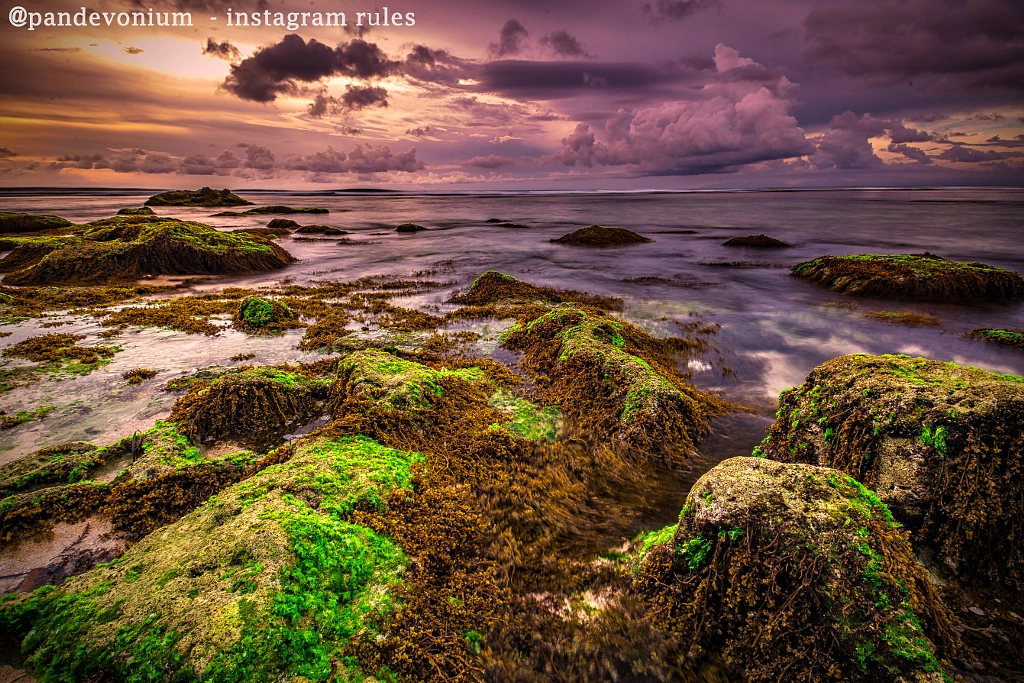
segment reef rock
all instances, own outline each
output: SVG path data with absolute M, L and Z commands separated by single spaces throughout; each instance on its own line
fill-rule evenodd
M 0 233 L 20 233 L 45 232 L 69 227 L 75 225 L 70 221 L 56 216 L 19 213 L 0 213 Z
M 145 202 L 145 206 L 176 206 L 215 207 L 251 205 L 253 202 L 248 201 L 236 195 L 227 189 L 217 190 L 207 187 L 203 187 L 198 190 L 178 190 L 166 192 L 152 196 Z
M 596 225 L 592 225 L 588 227 L 582 228 L 550 241 L 554 243 L 583 246 L 616 246 L 651 242 L 652 240 L 630 230 L 622 228 L 613 228 Z
M 785 248 L 793 246 L 783 241 L 763 234 L 756 235 L 732 238 L 723 243 L 723 246 L 732 247 L 774 248 Z

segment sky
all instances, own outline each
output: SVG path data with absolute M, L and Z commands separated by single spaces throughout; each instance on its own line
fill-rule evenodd
M 349 0 L 19 0 L 40 21 L 60 13 L 96 12 L 99 26 L 12 26 L 13 3 L 4 4 L 0 25 L 0 187 L 46 186 L 172 188 L 216 187 L 302 189 L 376 187 L 433 191 L 671 189 L 862 186 L 1024 185 L 1024 2 L 1013 0 L 528 0 L 392 0 L 388 6 Z M 135 12 L 148 21 L 150 9 L 157 18 L 189 11 L 191 26 L 119 26 Z M 347 26 L 314 26 L 318 16 L 344 11 Z M 250 26 L 228 26 L 228 9 L 249 15 Z

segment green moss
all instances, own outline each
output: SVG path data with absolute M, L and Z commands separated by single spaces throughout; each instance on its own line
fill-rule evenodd
M 542 408 L 525 399 L 519 398 L 498 389 L 492 396 L 490 402 L 491 406 L 510 416 L 512 420 L 506 425 L 510 430 L 527 439 L 553 441 L 557 435 L 561 422 L 561 416 L 557 407 L 551 406 Z
M 13 415 L 4 415 L 0 421 L 0 429 L 9 429 L 28 422 L 45 417 L 57 407 L 50 405 L 40 406 L 33 410 L 19 410 Z
M 1024 331 L 1020 330 L 978 328 L 971 331 L 970 335 L 976 338 L 982 339 L 1006 345 L 1024 348 Z
M 367 349 L 353 353 L 338 363 L 339 374 L 343 373 L 348 376 L 350 393 L 366 398 L 371 398 L 376 404 L 400 410 L 413 409 L 429 409 L 432 405 L 432 398 L 443 395 L 443 391 L 438 382 L 441 377 L 454 377 L 471 382 L 486 381 L 486 376 L 481 368 L 473 367 L 450 370 L 438 370 L 422 364 L 402 359 L 387 352 L 375 349 Z

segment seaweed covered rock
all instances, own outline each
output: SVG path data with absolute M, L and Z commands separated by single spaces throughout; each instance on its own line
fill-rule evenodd
M 138 279 L 145 276 L 162 275 L 191 275 L 259 272 L 281 268 L 295 260 L 287 251 L 268 240 L 245 233 L 225 233 L 203 224 L 149 216 L 121 216 L 91 223 L 71 235 L 40 242 L 29 238 L 0 262 L 0 268 L 9 273 L 4 279 L 4 284 L 15 285 L 78 284 L 89 285 Z
M 0 233 L 20 233 L 43 232 L 55 230 L 72 226 L 72 222 L 56 216 L 19 213 L 0 213 Z
M 151 216 L 156 215 L 154 211 L 146 205 L 141 207 L 137 207 L 123 208 L 118 210 L 117 215 L 135 216 L 142 215 Z
M 284 228 L 263 228 L 257 227 L 255 228 L 244 228 L 232 230 L 235 233 L 246 233 L 257 237 L 271 240 L 291 235 L 291 231 Z
M 366 349 L 351 354 L 338 363 L 339 379 L 343 384 L 342 396 L 357 398 L 362 404 L 390 410 L 411 411 L 431 409 L 434 398 L 444 395 L 440 382 L 442 378 L 453 377 L 471 382 L 485 381 L 484 371 L 477 367 L 452 370 L 435 369 L 417 362 L 406 360 L 380 349 Z
M 1018 273 L 976 262 L 962 262 L 950 261 L 928 253 L 920 254 L 876 254 L 841 256 L 826 256 L 799 264 L 792 269 L 792 275 L 826 286 L 835 291 L 857 296 L 933 301 L 959 301 L 1012 299 L 1024 296 L 1024 279 Z
M 690 343 L 679 339 L 655 339 L 631 324 L 591 312 L 579 306 L 563 305 L 525 324 L 516 324 L 501 337 L 504 348 L 524 354 L 521 367 L 538 374 L 538 389 L 544 403 L 559 406 L 582 436 L 600 441 L 609 436 L 617 450 L 638 458 L 659 457 L 670 463 L 681 463 L 695 452 L 696 444 L 710 432 L 709 419 L 727 409 L 720 400 L 693 387 L 674 368 L 678 353 L 694 350 Z
M 179 190 L 166 192 L 151 196 L 145 203 L 146 206 L 182 206 L 205 207 L 240 206 L 254 204 L 236 195 L 227 189 L 217 190 L 207 187 L 203 187 L 198 190 Z
M 215 217 L 231 217 L 255 215 L 282 214 L 286 215 L 293 214 L 328 214 L 330 210 L 320 207 L 293 207 L 282 205 L 271 205 L 267 206 L 257 207 L 240 212 L 232 212 L 228 211 L 214 214 Z
M 297 319 L 296 314 L 285 304 L 276 300 L 270 300 L 258 297 L 246 297 L 240 304 L 233 318 L 233 326 L 237 329 L 253 334 L 262 334 L 273 333 L 304 326 Z
M 86 374 L 90 371 L 109 362 L 109 359 L 121 348 L 104 346 L 79 346 L 78 342 L 84 340 L 86 336 L 67 333 L 49 333 L 28 338 L 3 350 L 2 356 L 8 358 L 22 358 L 39 363 L 46 363 L 53 368 L 63 367 L 67 371 L 77 374 Z
M 551 303 L 555 304 L 574 302 L 591 305 L 610 310 L 621 309 L 622 305 L 621 299 L 599 296 L 573 290 L 561 290 L 553 288 L 536 286 L 495 270 L 489 270 L 477 277 L 467 291 L 453 295 L 447 302 L 477 306 L 500 303 L 507 304 Z
M 331 236 L 336 235 L 342 235 L 349 234 L 348 231 L 322 225 L 308 225 L 297 229 L 295 234 L 318 234 Z
M 417 224 L 411 223 L 404 223 L 397 226 L 396 232 L 401 233 L 413 233 L 421 231 L 426 231 L 426 228 Z
M 122 680 L 214 680 L 218 681 L 361 680 L 367 675 L 342 651 L 346 644 L 376 639 L 397 607 L 394 594 L 410 561 L 400 547 L 387 536 L 347 520 L 355 509 L 386 510 L 389 492 L 411 487 L 410 467 L 423 456 L 387 448 L 365 438 L 351 437 L 334 440 L 319 439 L 303 442 L 291 458 L 229 488 L 178 521 L 147 536 L 117 560 L 64 583 L 0 603 L 0 622 L 7 633 L 20 641 L 36 676 L 42 680 L 81 680 L 106 677 Z
M 289 431 L 305 425 L 324 414 L 323 402 L 328 398 L 332 381 L 311 379 L 301 374 L 270 368 L 242 368 L 212 380 L 195 380 L 174 405 L 170 419 L 177 422 L 182 433 L 195 443 L 206 444 L 225 439 L 236 441 L 248 447 L 261 451 L 280 442 Z
M 592 225 L 574 231 L 551 241 L 555 243 L 584 246 L 616 246 L 651 242 L 652 240 L 630 230 L 622 228 L 613 228 L 596 225 Z
M 776 460 L 835 466 L 875 490 L 900 521 L 915 529 L 915 539 L 935 546 L 944 562 L 960 573 L 978 572 L 1024 589 L 1024 473 L 1024 378 L 902 355 L 869 356 L 861 354 L 836 358 L 815 368 L 800 387 L 782 393 L 777 418 L 759 452 Z
M 45 447 L 26 456 L 0 466 L 0 499 L 21 491 L 59 483 L 75 483 L 86 478 L 89 471 L 103 462 L 102 458 L 97 456 L 102 455 L 95 445 L 85 442 L 73 442 L 55 446 Z
M 793 246 L 783 241 L 762 234 L 739 237 L 732 238 L 723 243 L 723 246 L 732 247 L 774 248 L 784 248 Z
M 832 469 L 751 458 L 731 458 L 707 472 L 692 488 L 676 525 L 644 538 L 635 585 L 647 599 L 653 623 L 679 637 L 691 658 L 708 652 L 718 655 L 745 681 L 948 681 L 942 662 L 960 647 L 949 613 L 938 599 L 924 569 L 917 562 L 904 532 L 874 495 L 855 480 Z
M 300 227 L 299 223 L 291 219 L 273 218 L 267 224 L 266 228 L 277 230 L 285 230 L 289 231 L 296 228 Z
M 998 329 L 978 328 L 970 331 L 970 336 L 975 338 L 1020 348 L 1024 348 L 1024 330 L 1008 329 Z

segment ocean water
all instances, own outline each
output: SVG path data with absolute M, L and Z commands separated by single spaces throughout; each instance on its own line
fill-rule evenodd
M 323 224 L 349 231 L 344 241 L 280 240 L 299 262 L 283 270 L 254 276 L 223 278 L 192 288 L 208 292 L 230 285 L 255 286 L 379 275 L 424 276 L 449 283 L 442 289 L 395 303 L 435 311 L 447 310 L 446 299 L 487 269 L 497 269 L 533 283 L 623 297 L 623 317 L 661 336 L 675 332 L 677 323 L 700 322 L 717 325 L 713 351 L 689 363 L 694 383 L 753 408 L 755 413 L 719 419 L 688 481 L 724 457 L 749 454 L 772 420 L 779 392 L 798 383 L 819 363 L 846 353 L 904 353 L 1024 375 L 1024 351 L 961 336 L 976 327 L 1024 328 L 1024 302 L 970 304 L 897 302 L 850 298 L 789 276 L 791 265 L 825 254 L 930 252 L 954 260 L 976 260 L 1024 273 L 1024 194 L 1018 189 L 925 189 L 726 192 L 440 195 L 240 192 L 254 203 L 327 207 L 330 215 L 290 216 L 302 224 Z M 161 379 L 218 363 L 243 349 L 258 353 L 254 362 L 281 362 L 313 358 L 295 348 L 301 333 L 254 341 L 230 329 L 211 339 L 146 329 L 115 340 L 126 348 L 111 364 L 85 378 L 44 383 L 30 390 L 16 390 L 0 400 L 9 411 L 50 402 L 59 406 L 48 418 L 0 434 L 0 461 L 8 461 L 43 445 L 83 438 L 101 443 L 149 426 L 169 413 L 173 399 L 152 387 L 125 387 L 119 373 L 143 365 L 161 369 Z M 18 194 L 0 192 L 0 210 L 54 214 L 79 222 L 108 217 L 121 207 L 141 205 L 148 194 Z M 652 239 L 652 243 L 612 248 L 588 248 L 553 244 L 551 239 L 593 223 L 630 228 Z M 221 209 L 165 208 L 157 213 L 231 229 L 265 225 L 273 216 L 212 218 Z M 912 311 L 939 317 L 940 328 L 910 328 L 864 317 L 875 310 Z M 793 244 L 787 249 L 725 248 L 721 244 L 730 237 L 764 233 Z M 2 328 L 14 334 L 0 342 L 3 347 L 40 332 L 33 322 Z M 92 334 L 101 330 L 93 320 L 80 318 L 56 330 Z M 412 221 L 429 229 L 416 234 L 396 234 L 395 225 Z M 506 228 L 485 222 L 492 217 L 526 227 Z M 671 496 L 665 515 L 678 512 L 678 496 Z M 856 304 L 854 308 L 825 305 L 837 301 Z

